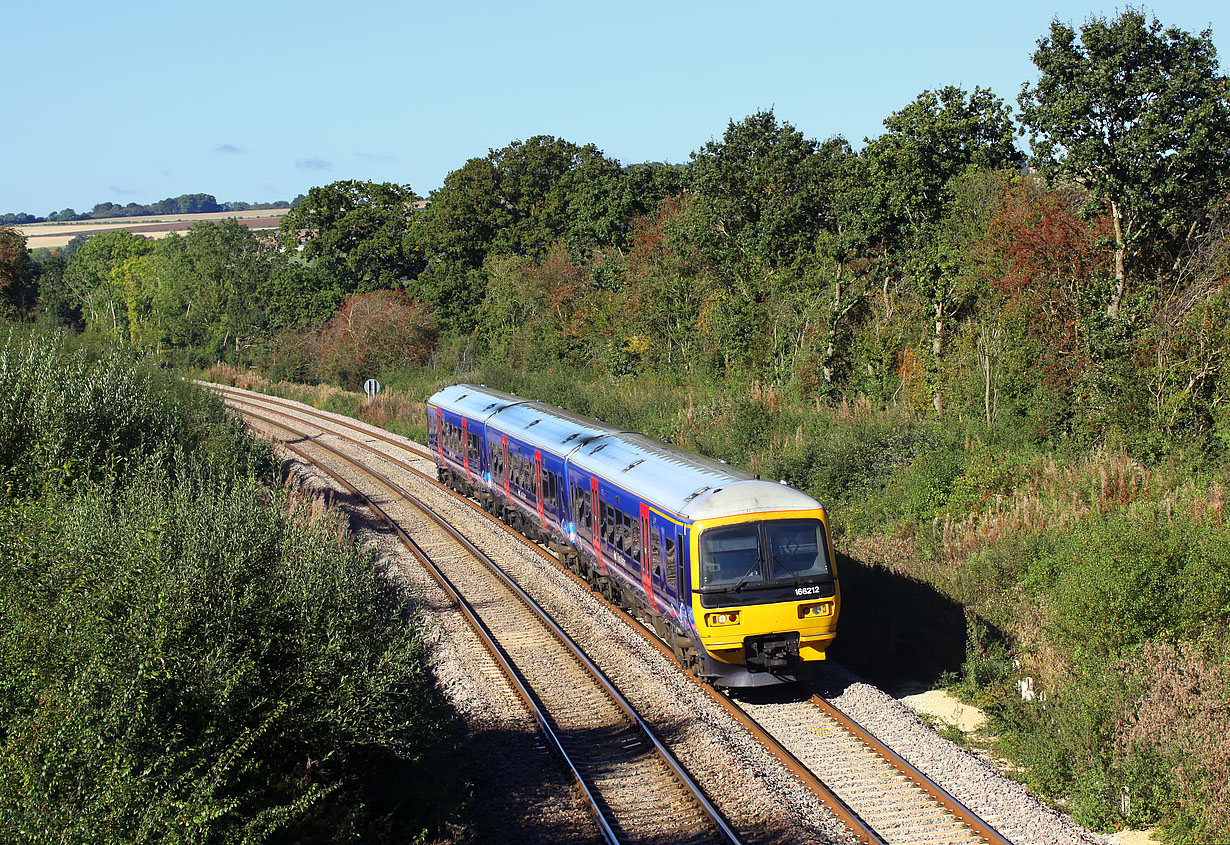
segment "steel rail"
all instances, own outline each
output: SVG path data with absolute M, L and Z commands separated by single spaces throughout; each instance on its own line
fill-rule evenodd
M 409 443 L 399 441 L 396 436 L 392 436 L 369 423 L 365 423 L 378 431 L 371 431 L 353 423 L 344 422 L 327 413 L 282 399 L 264 394 L 253 395 L 254 392 L 217 384 L 195 380 L 194 383 L 213 392 L 244 397 L 248 404 L 257 401 L 278 406 L 292 410 L 297 413 L 318 418 L 334 424 L 344 426 L 390 444 L 400 449 L 417 455 L 426 460 L 435 461 L 432 453 Z M 410 438 L 401 438 L 406 442 Z
M 764 731 L 733 699 L 689 674 L 689 678 L 773 754 L 822 803 L 865 843 L 876 843 L 884 841 L 864 820 L 792 753 Z M 823 712 L 871 749 L 990 845 L 1010 845 L 1009 841 L 984 820 L 930 778 L 883 743 L 870 732 L 820 696 L 812 696 L 811 701 Z M 338 437 L 370 451 L 433 484 L 489 519 L 504 530 L 560 568 L 563 573 L 588 589 L 592 589 L 588 582 L 560 564 L 557 558 L 483 509 L 467 497 L 442 484 L 428 474 L 394 457 L 378 451 L 370 445 L 338 432 L 329 432 L 331 436 Z M 236 403 L 260 408 L 247 400 L 254 399 L 276 405 L 362 433 L 434 462 L 433 454 L 312 409 L 307 409 L 276 398 L 259 397 L 223 386 L 223 392 L 244 399 L 233 399 Z M 596 593 L 595 597 L 637 630 L 668 659 L 679 665 L 671 648 L 634 617 Z
M 898 771 L 921 788 L 933 799 L 980 837 L 992 845 L 1013 845 L 979 816 L 926 775 L 886 745 L 859 723 L 819 695 L 812 695 L 809 701 L 883 758 Z
M 417 497 L 377 470 L 367 466 L 312 436 L 259 414 L 248 412 L 244 415 L 282 429 L 310 442 L 373 478 L 420 511 L 489 568 L 523 603 L 586 670 L 655 750 L 681 784 L 690 792 L 704 813 L 727 841 L 737 843 L 742 840 L 674 755 L 599 668 L 538 604 L 494 561 Z M 283 446 L 323 471 L 357 496 L 386 523 L 460 608 L 509 679 L 583 792 L 604 838 L 613 843 L 620 841 L 603 814 L 597 798 L 591 791 L 551 725 L 543 707 L 510 657 L 470 604 L 418 544 L 373 500 L 330 469 L 314 461 L 300 449 L 283 441 Z

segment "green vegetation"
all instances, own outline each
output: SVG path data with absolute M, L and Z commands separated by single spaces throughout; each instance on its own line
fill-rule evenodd
M 205 393 L 118 352 L 94 353 L 52 336 L 10 334 L 0 348 L 0 760 L 0 838 L 7 842 L 268 842 L 402 841 L 438 837 L 457 816 L 467 792 L 459 764 L 458 727 L 433 686 L 408 594 L 374 567 L 370 556 L 340 541 L 340 526 L 274 484 L 273 458 Z
M 844 138 L 810 139 L 769 109 L 732 122 L 681 165 L 620 165 L 596 147 L 539 135 L 463 163 L 423 205 L 409 186 L 347 181 L 314 189 L 284 221 L 277 244 L 224 222 L 152 244 L 113 232 L 33 265 L 16 235 L 0 233 L 0 303 L 10 312 L 124 343 L 161 363 L 211 366 L 210 377 L 282 392 L 422 437 L 421 401 L 442 384 L 471 379 L 674 441 L 810 491 L 831 506 L 847 598 L 835 657 L 874 678 L 944 679 L 991 711 L 993 732 L 1033 785 L 1094 826 L 1160 824 L 1171 841 L 1197 841 L 1230 828 L 1230 653 L 1230 549 L 1223 505 L 1230 476 L 1230 214 L 1230 84 L 1220 71 L 1210 32 L 1190 35 L 1133 9 L 1075 27 L 1056 21 L 1033 53 L 1039 78 L 1021 89 L 1017 119 L 1032 141 L 1030 158 L 1016 147 L 1012 108 L 986 88 L 926 90 L 885 120 L 885 132 L 856 149 Z M 387 390 L 373 401 L 352 392 L 373 375 Z M 26 472 L 10 476 L 17 496 Z

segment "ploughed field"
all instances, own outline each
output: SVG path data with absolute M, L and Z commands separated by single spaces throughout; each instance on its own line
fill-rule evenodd
M 263 209 L 254 210 L 208 213 L 106 218 L 79 221 L 53 222 L 18 225 L 11 227 L 26 236 L 28 249 L 63 247 L 79 235 L 86 235 L 115 230 L 124 230 L 150 238 L 158 239 L 172 232 L 183 233 L 198 223 L 232 219 L 252 230 L 276 230 L 288 209 Z

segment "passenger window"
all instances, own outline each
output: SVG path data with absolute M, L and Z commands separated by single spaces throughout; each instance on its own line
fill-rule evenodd
M 666 562 L 666 572 L 668 584 L 673 588 L 677 588 L 677 577 L 678 565 L 676 544 L 673 531 L 669 531 L 666 536 L 665 540 Z
M 654 574 L 661 577 L 662 573 L 661 556 L 662 547 L 661 546 L 659 530 L 651 526 L 649 531 L 650 539 L 650 561 Z

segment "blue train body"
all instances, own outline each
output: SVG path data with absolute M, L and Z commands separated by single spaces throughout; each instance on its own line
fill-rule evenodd
M 456 385 L 437 392 L 427 403 L 429 442 L 441 481 L 471 497 L 523 533 L 549 546 L 565 564 L 610 600 L 652 626 L 683 664 L 699 675 L 725 686 L 757 686 L 795 679 L 808 661 L 821 660 L 835 635 L 840 596 L 824 506 L 804 494 L 675 447 L 540 403 L 475 385 Z

